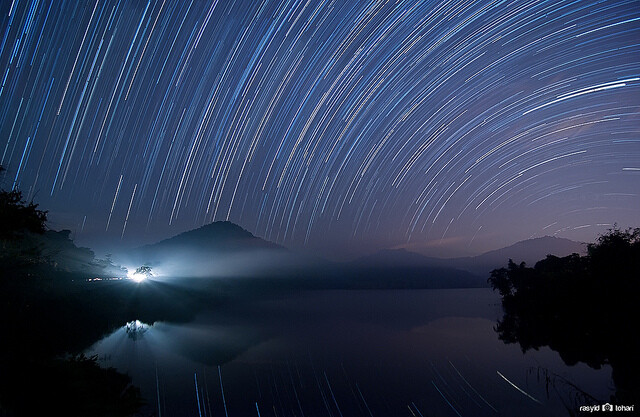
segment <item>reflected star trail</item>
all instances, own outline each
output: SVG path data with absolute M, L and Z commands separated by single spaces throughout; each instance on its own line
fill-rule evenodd
M 622 226 L 640 226 L 640 1 L 498 1 L 476 2 L 434 1 L 109 1 L 85 2 L 11 0 L 0 4 L 0 164 L 8 169 L 3 186 L 17 187 L 51 213 L 52 227 L 72 229 L 80 242 L 102 240 L 130 242 L 152 241 L 217 220 L 231 220 L 258 235 L 292 247 L 341 252 L 355 244 L 360 248 L 438 242 L 474 252 L 536 236 L 553 235 L 588 241 L 617 222 Z

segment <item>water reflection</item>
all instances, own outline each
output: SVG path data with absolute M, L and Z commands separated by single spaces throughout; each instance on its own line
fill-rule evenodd
M 105 364 L 129 373 L 148 399 L 152 413 L 171 415 L 224 415 L 226 407 L 229 415 L 271 415 L 342 415 L 346 416 L 467 415 L 479 416 L 516 415 L 524 416 L 563 415 L 567 413 L 560 390 L 554 390 L 531 369 L 547 369 L 569 381 L 578 381 L 581 389 L 603 399 L 609 395 L 610 369 L 593 370 L 581 365 L 566 367 L 554 352 L 544 348 L 524 355 L 515 345 L 505 345 L 497 339 L 493 327 L 501 312 L 499 300 L 489 289 L 468 290 L 376 291 L 322 291 L 257 298 L 239 297 L 221 307 L 201 314 L 192 323 L 181 325 L 159 322 L 145 328 L 142 337 L 131 338 L 124 327 L 93 346 L 90 352 L 111 356 Z

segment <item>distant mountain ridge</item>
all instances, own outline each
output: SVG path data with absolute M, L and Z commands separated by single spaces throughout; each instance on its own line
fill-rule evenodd
M 528 265 L 532 266 L 538 261 L 542 260 L 549 254 L 560 257 L 567 256 L 573 253 L 584 254 L 586 251 L 587 243 L 573 241 L 565 238 L 561 238 L 550 236 L 539 237 L 518 242 L 512 245 L 485 253 L 476 257 L 472 257 L 473 261 L 469 264 L 488 269 L 487 273 L 495 268 L 506 266 L 508 259 L 512 259 L 516 263 L 524 262 Z
M 402 249 L 388 249 L 345 263 L 332 262 L 295 253 L 282 246 L 255 236 L 243 228 L 229 221 L 218 221 L 133 250 L 126 254 L 130 265 L 148 265 L 165 276 L 180 277 L 205 277 L 231 279 L 242 278 L 246 280 L 259 279 L 264 285 L 264 278 L 277 278 L 278 285 L 305 288 L 460 288 L 487 286 L 486 280 L 490 271 L 505 265 L 510 258 L 517 262 L 526 261 L 529 265 L 549 254 L 563 256 L 575 252 L 583 252 L 584 244 L 560 238 L 546 237 L 524 241 L 474 257 L 446 259 L 429 257 Z
M 362 284 L 369 282 L 374 283 L 376 288 L 466 288 L 487 286 L 485 278 L 481 278 L 454 265 L 442 264 L 420 254 L 402 249 L 386 249 L 358 259 L 348 263 L 346 268 L 349 277 Z
M 549 236 L 525 240 L 506 247 L 486 252 L 480 255 L 471 257 L 445 258 L 440 258 L 425 256 L 421 254 L 403 249 L 393 249 L 383 250 L 356 260 L 355 263 L 370 262 L 384 265 L 391 263 L 398 265 L 410 265 L 414 266 L 452 268 L 466 271 L 479 276 L 488 276 L 491 270 L 502 267 L 507 265 L 509 258 L 517 263 L 524 262 L 532 267 L 537 261 L 544 259 L 549 254 L 561 257 L 575 253 L 584 254 L 586 250 L 586 243 L 572 241 L 568 239 Z

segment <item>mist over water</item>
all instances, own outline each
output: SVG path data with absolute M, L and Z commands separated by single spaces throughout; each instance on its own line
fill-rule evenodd
M 463 289 L 458 290 L 313 291 L 274 293 L 266 295 L 231 294 L 228 302 L 202 312 L 191 323 L 177 324 L 162 322 L 142 326 L 139 334 L 125 326 L 93 345 L 87 352 L 99 355 L 102 363 L 130 374 L 149 402 L 148 409 L 161 415 L 215 415 L 231 415 L 283 415 L 406 416 L 409 410 L 416 415 L 518 415 L 522 416 L 565 415 L 577 396 L 569 381 L 596 398 L 607 399 L 610 394 L 610 367 L 594 370 L 582 364 L 567 367 L 556 353 L 547 348 L 523 354 L 516 345 L 504 345 L 497 337 L 493 327 L 501 314 L 499 298 L 488 289 Z M 547 391 L 546 376 L 551 376 L 551 388 Z

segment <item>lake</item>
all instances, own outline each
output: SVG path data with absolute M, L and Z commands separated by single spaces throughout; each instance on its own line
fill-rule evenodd
M 132 322 L 94 344 L 86 353 L 98 355 L 101 364 L 129 374 L 148 402 L 145 413 L 163 416 L 560 416 L 566 416 L 580 405 L 592 403 L 580 399 L 580 390 L 604 402 L 614 392 L 610 367 L 594 370 L 583 364 L 567 367 L 557 353 L 547 348 L 523 354 L 518 345 L 507 345 L 498 339 L 494 326 L 502 314 L 499 296 L 488 289 L 405 290 L 331 290 L 228 297 L 225 302 L 200 313 L 194 321 L 185 324 Z

